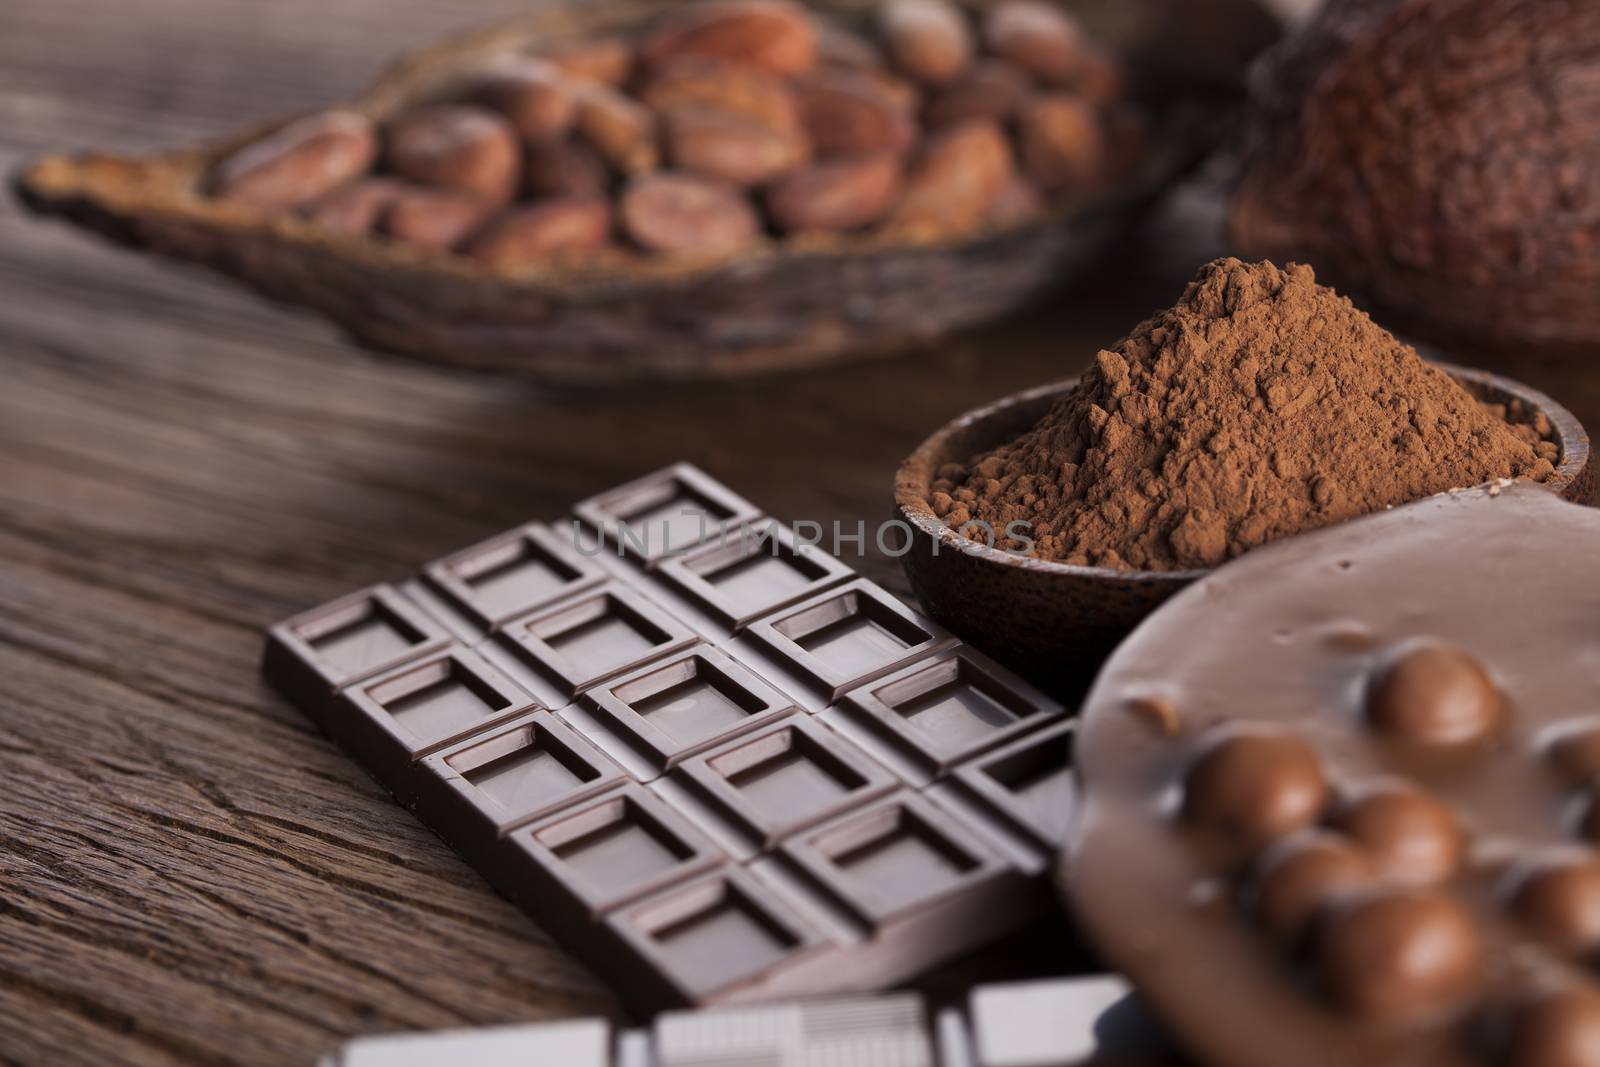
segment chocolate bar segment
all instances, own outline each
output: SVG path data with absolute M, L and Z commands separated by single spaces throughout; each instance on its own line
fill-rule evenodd
M 574 514 L 598 533 L 610 545 L 647 566 L 716 537 L 724 531 L 755 520 L 761 515 L 758 508 L 688 464 L 676 464 L 574 505 Z
M 423 569 L 427 580 L 482 629 L 491 631 L 510 619 L 548 605 L 604 581 L 607 573 L 553 534 L 543 524 L 532 523 L 441 559 Z
M 562 715 L 643 782 L 651 780 L 687 757 L 732 736 L 757 728 L 792 710 L 794 702 L 720 650 L 708 645 L 701 645 L 590 689 Z
M 884 591 L 809 546 L 701 473 L 679 465 L 581 505 L 599 549 L 581 544 L 582 523 L 527 524 L 427 565 L 422 575 L 343 598 L 273 629 L 263 664 L 270 679 L 492 883 L 613 983 L 633 1010 L 886 987 L 987 942 L 1050 906 L 1043 873 L 1054 849 L 1020 826 L 1007 807 L 960 784 L 975 763 L 1011 750 L 1010 738 L 1049 732 L 1065 711 L 975 654 Z M 678 508 L 766 532 L 651 553 L 639 532 L 657 524 L 676 543 Z

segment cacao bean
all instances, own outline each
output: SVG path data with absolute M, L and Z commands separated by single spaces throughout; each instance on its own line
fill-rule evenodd
M 783 231 L 847 231 L 863 228 L 880 220 L 894 202 L 901 186 L 902 163 L 895 153 L 881 152 L 873 155 L 822 162 L 800 171 L 774 184 L 767 192 L 766 201 L 769 213 L 776 225 Z
M 994 55 L 1011 62 L 1049 86 L 1068 87 L 1077 79 L 1084 59 L 1083 33 L 1077 21 L 1063 9 L 1048 0 L 1005 0 L 986 14 L 983 27 L 986 45 Z
M 531 141 L 547 140 L 561 135 L 570 128 L 574 120 L 575 104 L 569 79 L 554 65 L 542 60 L 524 57 L 504 63 L 485 73 L 468 85 L 464 95 L 467 99 L 502 114 L 522 138 Z
M 535 262 L 558 253 L 590 250 L 603 246 L 609 238 L 612 222 L 611 204 L 603 196 L 554 198 L 533 206 L 507 212 L 493 221 L 467 244 L 466 255 L 494 267 L 512 267 Z
M 380 225 L 382 232 L 404 243 L 430 250 L 452 250 L 481 226 L 495 211 L 497 204 L 470 193 L 447 189 L 411 187 L 398 190 L 382 217 Z
M 221 199 L 264 209 L 293 208 L 309 202 L 360 176 L 371 167 L 377 151 L 377 136 L 370 121 L 358 113 L 336 109 L 294 122 L 264 138 L 243 147 L 226 158 L 211 173 L 208 190 Z
M 1046 201 L 1040 189 L 1025 176 L 1014 172 L 991 201 L 986 220 L 991 224 L 1002 227 L 1016 226 L 1038 219 L 1046 210 Z
M 659 162 L 654 115 L 647 107 L 614 90 L 598 86 L 588 86 L 580 93 L 577 100 L 576 127 L 579 134 L 598 151 L 602 158 L 619 172 L 632 175 L 653 170 Z
M 713 180 L 675 172 L 660 172 L 633 179 L 622 196 L 619 212 L 623 228 L 634 242 L 650 251 L 672 254 L 714 254 L 734 250 L 755 240 L 761 228 L 758 217 L 745 197 L 734 187 Z
M 952 236 L 971 231 L 985 221 L 990 205 L 1014 171 L 1010 146 L 998 124 L 976 119 L 930 137 L 908 174 L 901 199 L 892 212 L 888 224 L 892 230 L 927 237 Z
M 740 63 L 701 56 L 684 56 L 660 65 L 641 89 L 639 97 L 645 104 L 663 114 L 679 108 L 707 108 L 743 116 L 780 131 L 793 131 L 800 127 L 799 110 L 793 93 L 784 80 L 766 71 Z
M 393 180 L 379 177 L 358 180 L 322 196 L 304 207 L 305 216 L 331 231 L 351 235 L 370 234 L 403 186 Z
M 987 119 L 1005 123 L 1019 111 L 1031 92 L 1030 80 L 1017 67 L 1000 60 L 985 60 L 938 93 L 927 106 L 924 117 L 930 128 L 941 129 L 972 119 Z
M 641 61 L 650 66 L 687 55 L 706 56 L 745 63 L 780 75 L 793 75 L 807 70 L 816 62 L 818 33 L 806 8 L 780 0 L 741 0 L 737 2 L 703 4 L 665 19 L 642 45 Z
M 1046 190 L 1081 189 L 1091 185 L 1105 173 L 1107 156 L 1105 140 L 1098 113 L 1086 100 L 1074 94 L 1055 93 L 1038 96 L 1026 104 L 1018 118 L 1019 146 L 1024 168 L 1035 182 Z
M 822 69 L 796 83 L 795 90 L 803 123 L 814 150 L 820 158 L 877 151 L 905 152 L 911 148 L 918 136 L 914 116 L 878 81 L 857 71 L 840 68 Z
M 939 85 L 951 81 L 968 67 L 973 53 L 972 35 L 961 9 L 946 0 L 888 0 L 880 10 L 880 28 L 889 54 L 899 69 L 911 78 L 928 85 Z
M 470 105 L 430 105 L 405 113 L 391 122 L 386 131 L 385 163 L 392 173 L 420 184 L 472 194 L 492 202 L 507 202 L 513 197 L 519 181 L 522 149 L 515 132 L 503 117 L 487 109 Z
M 528 146 L 524 163 L 524 194 L 535 199 L 603 194 L 609 186 L 610 177 L 604 162 L 594 148 L 587 143 L 570 139 L 534 142 Z
M 573 41 L 545 47 L 539 51 L 538 56 L 553 65 L 569 78 L 614 87 L 626 84 L 635 63 L 633 49 L 626 41 L 616 37 L 601 37 L 587 40 Z
M 679 169 L 745 186 L 759 185 L 792 171 L 809 161 L 810 149 L 804 135 L 797 130 L 780 131 L 745 117 L 705 108 L 684 107 L 671 112 L 667 118 L 668 154 L 673 166 Z

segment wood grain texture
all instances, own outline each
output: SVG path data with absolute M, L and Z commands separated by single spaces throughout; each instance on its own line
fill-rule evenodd
M 24 1063 L 307 1063 L 352 1034 L 614 1012 L 609 994 L 260 682 L 256 667 L 265 625 L 369 582 L 399 577 L 447 551 L 528 519 L 558 516 L 575 499 L 678 458 L 698 463 L 783 519 L 875 521 L 889 514 L 894 467 L 934 426 L 986 400 L 1072 372 L 1151 308 L 1168 302 L 1215 241 L 1214 202 L 1195 193 L 1078 296 L 1031 317 L 890 362 L 714 388 L 575 398 L 374 358 L 307 317 L 274 308 L 201 273 L 146 260 L 0 206 L 0 910 L 0 1059 Z M 9 172 L 37 153 L 93 146 L 133 152 L 174 145 L 353 92 L 391 56 L 437 34 L 516 11 L 524 0 L 139 0 L 6 0 L 0 7 L 0 166 Z M 934 986 L 1051 970 L 1068 944 L 1058 925 L 947 972 Z M 1600 369 L 1544 366 L 1507 368 L 1600 424 Z M 905 593 L 894 561 L 871 557 L 862 569 Z

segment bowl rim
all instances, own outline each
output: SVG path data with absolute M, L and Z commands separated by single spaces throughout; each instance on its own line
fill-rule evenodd
M 1018 555 L 962 537 L 935 515 L 925 495 L 913 488 L 913 467 L 931 471 L 934 460 L 950 437 L 1009 410 L 1066 393 L 1081 381 L 1082 374 L 1013 393 L 960 415 L 932 432 L 897 468 L 894 491 L 896 507 L 902 519 L 943 547 L 1015 570 L 1066 577 L 1110 580 L 1126 584 L 1187 584 L 1213 573 L 1217 567 L 1160 571 L 1071 564 Z M 1435 358 L 1422 351 L 1423 358 L 1460 382 L 1493 389 L 1519 399 L 1547 417 L 1561 454 L 1552 474 L 1540 485 L 1561 496 L 1590 463 L 1590 438 L 1576 415 L 1548 395 L 1509 377 Z

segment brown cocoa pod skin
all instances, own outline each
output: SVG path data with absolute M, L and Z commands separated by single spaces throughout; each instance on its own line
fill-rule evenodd
M 680 108 L 709 108 L 746 117 L 779 131 L 792 131 L 800 128 L 800 113 L 795 97 L 786 81 L 766 71 L 740 63 L 703 56 L 683 56 L 660 65 L 652 72 L 639 91 L 639 100 L 659 113 L 666 114 Z
M 760 233 L 760 221 L 746 197 L 734 186 L 693 175 L 664 171 L 633 179 L 624 191 L 619 204 L 619 216 L 623 229 L 636 244 L 649 251 L 667 254 L 717 254 L 735 250 L 754 241 Z
M 446 189 L 409 187 L 398 191 L 383 214 L 380 226 L 382 232 L 400 242 L 424 249 L 444 251 L 456 248 L 493 214 L 499 204 L 470 193 Z
M 990 205 L 1015 170 L 1009 142 L 998 124 L 976 119 L 930 137 L 907 175 L 904 191 L 886 224 L 892 232 L 937 238 L 959 235 L 976 229 L 986 220 Z
M 567 76 L 552 64 L 529 56 L 501 63 L 469 81 L 463 93 L 466 100 L 502 114 L 524 141 L 548 140 L 564 134 L 573 124 L 576 108 L 573 89 Z
M 221 161 L 209 176 L 209 192 L 220 199 L 266 210 L 296 208 L 328 193 L 367 172 L 377 156 L 378 137 L 371 121 L 352 111 L 332 110 L 295 121 L 266 137 L 240 148 Z
M 532 142 L 527 147 L 524 159 L 523 193 L 533 199 L 595 195 L 604 193 L 610 186 L 610 174 L 603 159 L 591 145 L 569 138 Z
M 918 132 L 914 115 L 877 80 L 861 72 L 835 68 L 821 70 L 795 83 L 795 95 L 798 102 L 802 121 L 816 155 L 823 158 L 881 151 L 905 153 L 915 144 Z
M 535 205 L 506 212 L 492 221 L 467 243 L 464 254 L 489 266 L 498 268 L 515 267 L 540 261 L 562 253 L 593 250 L 608 243 L 612 225 L 612 209 L 608 200 L 600 196 L 581 196 L 548 200 Z
M 880 8 L 879 25 L 886 50 L 897 68 L 906 75 L 926 85 L 940 85 L 950 82 L 964 72 L 971 63 L 974 47 L 970 28 L 960 8 L 944 0 L 889 0 Z
M 628 80 L 634 67 L 634 50 L 628 42 L 619 37 L 598 37 L 548 46 L 541 50 L 537 57 L 551 64 L 568 77 L 576 80 L 614 87 L 623 86 Z
M 371 233 L 396 196 L 404 187 L 399 183 L 382 176 L 357 180 L 331 192 L 306 205 L 302 209 L 307 218 L 331 232 L 353 235 L 362 235 Z
M 578 134 L 598 152 L 608 165 L 622 174 L 635 175 L 653 170 L 659 163 L 656 117 L 648 107 L 621 93 L 604 87 L 593 86 L 585 88 L 578 96 L 575 125 Z
M 898 153 L 880 152 L 875 154 L 818 163 L 773 184 L 766 192 L 768 214 L 779 229 L 785 232 L 848 231 L 864 228 L 881 220 L 895 201 L 901 188 L 903 165 Z
M 1049 192 L 1091 187 L 1105 175 L 1108 156 L 1105 138 L 1098 112 L 1082 97 L 1067 92 L 1039 95 L 1028 102 L 1018 116 L 1018 141 L 1023 167 L 1033 181 Z
M 1028 77 L 1014 65 L 1000 60 L 984 60 L 955 81 L 937 92 L 924 110 L 924 122 L 931 129 L 942 129 L 971 119 L 986 119 L 1005 123 L 1015 116 L 1029 97 L 1033 88 Z
M 1014 64 L 1047 86 L 1061 88 L 1072 86 L 1079 77 L 1084 61 L 1084 34 L 1076 19 L 1050 0 L 1006 0 L 986 13 L 983 24 L 983 37 L 990 53 Z
M 687 55 L 705 56 L 739 62 L 783 76 L 798 74 L 810 69 L 816 60 L 818 45 L 816 28 L 806 8 L 783 0 L 734 0 L 730 2 L 701 4 L 667 18 L 647 37 L 640 50 L 640 60 L 648 68 Z
M 390 122 L 385 132 L 385 165 L 391 173 L 418 184 L 472 194 L 491 202 L 508 202 L 514 195 L 520 179 L 522 147 L 511 125 L 500 115 L 485 108 L 469 105 L 430 105 L 407 112 Z
M 1228 233 L 1235 247 L 1253 257 L 1310 261 L 1330 283 L 1363 296 L 1391 323 L 1438 344 L 1525 353 L 1590 354 L 1600 342 L 1600 201 L 1594 193 L 1600 160 L 1600 108 L 1595 107 L 1596 51 L 1600 46 L 1600 7 L 1592 3 L 1519 4 L 1505 0 L 1438 0 L 1422 6 L 1389 0 L 1338 0 L 1265 57 L 1255 80 L 1242 174 L 1229 205 Z
M 799 130 L 781 131 L 742 116 L 705 108 L 684 107 L 673 111 L 666 118 L 667 152 L 671 165 L 677 169 L 747 187 L 760 185 L 793 171 L 809 162 L 811 147 Z

